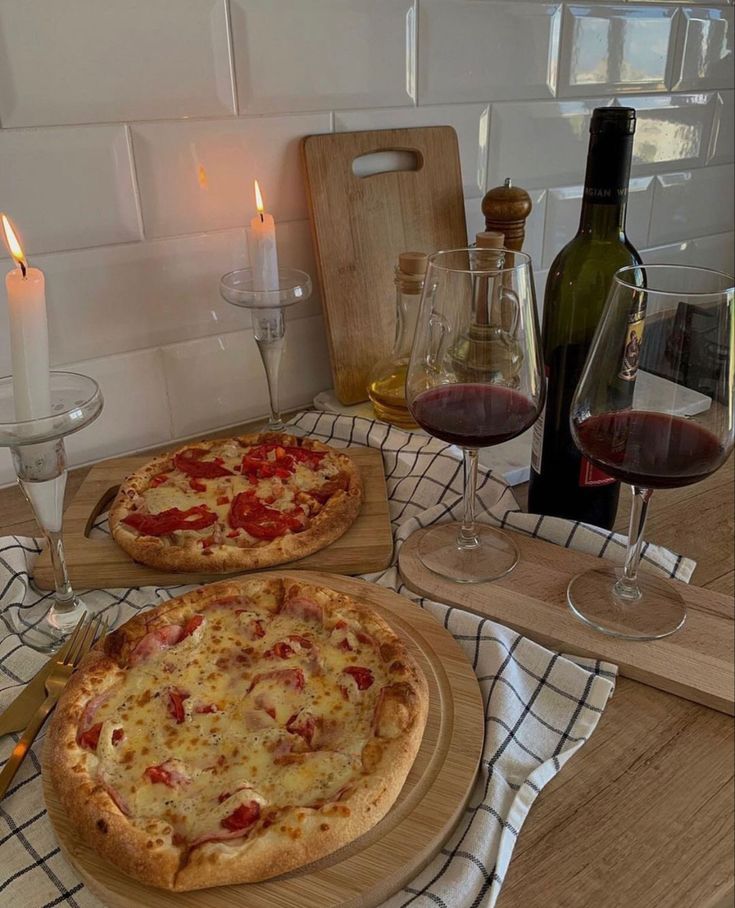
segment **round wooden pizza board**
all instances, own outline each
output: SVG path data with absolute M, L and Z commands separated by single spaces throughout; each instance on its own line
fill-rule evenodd
M 368 582 L 327 573 L 283 571 L 280 575 L 337 589 L 369 604 L 385 617 L 405 642 L 426 673 L 430 694 L 429 715 L 420 750 L 399 798 L 383 820 L 363 836 L 328 857 L 292 873 L 262 882 L 177 893 L 148 887 L 127 876 L 83 844 L 70 825 L 57 798 L 48 773 L 44 772 L 44 792 L 48 813 L 62 851 L 89 889 L 111 908 L 139 908 L 143 906 L 201 908 L 331 908 L 373 908 L 412 880 L 441 848 L 463 812 L 471 792 L 482 750 L 484 730 L 484 713 L 480 690 L 471 666 L 455 639 L 430 615 L 403 596 Z

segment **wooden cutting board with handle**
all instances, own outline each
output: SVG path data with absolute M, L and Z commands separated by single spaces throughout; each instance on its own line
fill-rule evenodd
M 442 126 L 367 131 L 308 136 L 301 142 L 308 199 L 336 394 L 344 405 L 367 400 L 366 388 L 371 367 L 391 349 L 395 325 L 394 269 L 400 252 L 415 251 L 430 253 L 442 249 L 467 246 L 467 237 L 457 137 L 453 127 Z M 358 174 L 396 165 L 410 169 L 390 169 L 364 175 Z

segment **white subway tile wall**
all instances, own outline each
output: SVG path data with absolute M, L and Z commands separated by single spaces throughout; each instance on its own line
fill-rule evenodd
M 508 2 L 478 2 L 474 0 L 420 0 L 418 38 L 418 104 L 510 99 L 553 98 L 556 90 L 561 5 L 515 0 Z
M 0 27 L 2 54 L 0 58 L 0 121 L 3 127 L 98 123 L 140 119 L 233 115 L 235 110 L 226 0 L 127 0 L 123 3 L 101 3 L 97 0 L 22 0 L 0 0 Z
M 105 411 L 95 427 L 69 439 L 70 459 L 79 463 L 220 428 L 266 413 L 266 387 L 247 313 L 224 304 L 218 293 L 219 276 L 248 262 L 244 226 L 253 213 L 252 181 L 257 175 L 277 221 L 280 260 L 316 275 L 298 149 L 300 136 L 318 132 L 449 124 L 458 133 L 469 238 L 484 225 L 480 205 L 483 192 L 509 177 L 529 190 L 534 205 L 524 245 L 534 259 L 539 310 L 549 264 L 577 227 L 590 113 L 598 105 L 633 105 L 639 111 L 628 220 L 630 236 L 647 261 L 690 262 L 735 271 L 735 227 L 733 223 L 733 8 L 730 2 L 601 2 L 547 3 L 540 0 L 219 0 L 131 0 L 119 5 L 89 0 L 0 0 L 0 208 L 16 219 L 33 262 L 46 272 L 53 363 L 94 375 L 106 395 Z M 283 379 L 284 405 L 301 406 L 332 382 L 317 291 L 311 301 L 290 311 Z M 10 372 L 6 307 L 0 300 L 0 375 Z M 11 459 L 0 449 L 0 484 L 12 479 Z
M 735 72 L 733 65 L 733 9 L 690 7 L 677 11 L 681 20 L 679 28 L 680 38 L 680 50 L 677 69 L 671 87 L 676 90 L 698 90 L 718 88 L 732 85 Z
M 85 127 L 61 127 L 53 129 L 0 129 L 0 197 L 3 207 L 23 228 L 25 246 L 30 254 L 131 242 L 143 239 L 136 202 L 132 160 L 126 127 L 121 124 Z
M 559 95 L 563 97 L 581 96 L 613 90 L 619 92 L 666 90 L 674 57 L 675 9 L 669 6 L 596 5 L 592 7 L 571 5 L 565 9 L 563 21 Z
M 306 200 L 301 179 L 298 142 L 303 135 L 331 131 L 331 117 L 329 112 L 285 117 L 186 121 L 136 124 L 131 129 L 146 237 L 160 237 L 239 226 L 247 222 L 254 212 L 253 180 L 257 177 L 262 187 L 265 204 L 278 222 L 307 218 Z
M 412 0 L 285 0 L 230 0 L 237 91 L 240 113 L 290 112 L 359 107 L 408 106 L 415 102 L 415 18 Z
M 730 165 L 656 176 L 649 239 L 650 245 L 657 245 L 708 232 L 726 232 L 732 224 L 732 211 L 733 199 L 722 193 L 723 185 L 732 185 L 735 168 Z
M 210 337 L 162 348 L 169 397 L 174 437 L 183 437 L 260 416 L 267 411 L 268 401 L 265 375 L 258 358 L 255 341 L 250 330 Z M 284 408 L 300 406 L 330 385 L 329 361 L 321 314 L 292 323 L 287 332 L 281 368 L 282 402 Z M 308 363 L 303 362 L 307 353 Z
M 735 158 L 735 90 L 718 92 L 715 102 L 716 106 L 707 160 L 708 164 L 732 163 Z
M 98 356 L 101 349 L 107 354 L 127 352 L 250 327 L 249 312 L 228 305 L 219 295 L 219 278 L 226 272 L 247 265 L 246 235 L 243 228 L 33 257 L 32 261 L 45 272 L 52 365 L 57 365 Z M 278 224 L 277 238 L 282 260 L 315 275 L 308 221 Z M 0 376 L 10 372 L 10 355 L 7 342 L 6 305 L 0 305 Z M 289 320 L 314 315 L 319 311 L 319 298 L 317 293 L 311 300 L 286 312 Z

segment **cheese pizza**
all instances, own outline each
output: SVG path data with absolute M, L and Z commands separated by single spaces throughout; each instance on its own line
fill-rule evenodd
M 343 534 L 358 516 L 363 489 L 357 467 L 346 454 L 312 439 L 272 433 L 199 442 L 153 459 L 123 482 L 110 510 L 109 523 L 114 540 L 137 561 L 165 570 L 215 573 L 261 568 L 298 559 L 326 546 Z
M 265 879 L 315 861 L 360 836 L 382 818 L 398 796 L 418 751 L 428 711 L 428 688 L 424 674 L 387 622 L 368 606 L 336 591 L 285 578 L 260 576 L 205 586 L 139 615 L 107 637 L 81 663 L 59 701 L 47 739 L 51 780 L 70 822 L 92 847 L 127 873 L 148 884 L 176 891 Z

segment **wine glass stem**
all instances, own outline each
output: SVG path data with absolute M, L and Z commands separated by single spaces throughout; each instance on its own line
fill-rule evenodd
M 476 448 L 464 448 L 464 487 L 463 518 L 456 545 L 461 549 L 475 548 L 480 544 L 475 532 L 475 516 L 478 458 L 478 452 Z
M 632 503 L 630 516 L 628 544 L 622 575 L 615 585 L 615 593 L 621 598 L 630 601 L 640 599 L 641 593 L 637 579 L 643 540 L 643 535 L 649 502 L 652 495 L 652 490 L 632 485 Z

